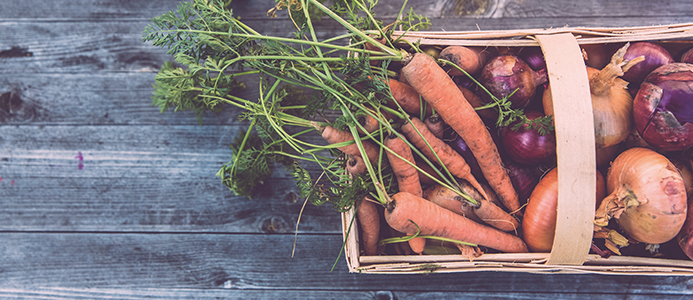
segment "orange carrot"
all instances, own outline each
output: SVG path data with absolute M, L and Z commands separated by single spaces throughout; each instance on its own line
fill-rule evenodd
M 357 212 L 357 219 L 360 226 L 361 238 L 361 242 L 364 248 L 365 255 L 376 255 L 377 253 L 380 230 L 380 217 L 377 209 L 377 205 L 373 202 L 364 197 L 357 203 L 358 207 Z
M 481 99 L 476 93 L 460 85 L 457 85 L 460 90 L 463 94 L 467 101 L 475 108 L 481 107 L 488 104 L 485 100 Z M 476 110 L 476 111 L 482 119 L 488 122 L 495 122 L 498 117 L 498 112 L 490 107 L 485 109 Z
M 513 186 L 501 160 L 497 147 L 484 123 L 466 99 L 458 87 L 448 75 L 429 55 L 417 53 L 405 63 L 402 72 L 415 90 L 428 102 L 450 127 L 462 137 L 471 149 L 486 179 L 502 201 L 505 207 L 512 211 L 518 211 L 520 207 L 518 195 Z
M 342 131 L 331 126 L 321 126 L 315 122 L 310 123 L 320 132 L 322 136 L 328 143 L 333 144 L 350 141 L 354 141 L 354 138 L 352 134 L 346 131 Z M 364 149 L 369 161 L 373 162 L 377 161 L 379 154 L 379 150 L 374 144 L 367 141 L 362 141 Z M 348 155 L 356 155 L 361 156 L 358 146 L 354 143 L 346 146 L 336 148 Z
M 492 202 L 483 197 L 467 182 L 460 180 L 460 186 L 468 195 L 479 202 L 479 205 L 472 205 L 453 191 L 440 185 L 435 185 L 428 189 L 425 198 L 430 201 L 475 221 L 478 220 L 489 225 L 506 232 L 516 231 L 519 227 L 519 223 L 517 219 L 503 210 Z
M 451 174 L 457 177 L 468 181 L 486 198 L 488 198 L 485 192 L 481 186 L 471 173 L 471 169 L 462 156 L 443 141 L 435 136 L 430 132 L 422 121 L 417 118 L 411 118 L 411 122 L 402 126 L 402 130 L 411 143 L 419 149 L 426 157 L 435 162 L 440 158 L 441 163 L 446 167 Z M 430 149 L 428 145 L 430 143 Z
M 387 222 L 393 229 L 410 234 L 416 233 L 418 227 L 422 235 L 436 236 L 475 244 L 492 248 L 503 252 L 516 253 L 524 253 L 528 252 L 527 246 L 520 238 L 485 225 L 477 223 L 437 205 L 425 199 L 406 192 L 399 192 L 391 197 L 385 211 L 385 218 Z
M 363 174 L 365 173 L 367 168 L 363 159 L 361 156 L 349 154 L 350 155 L 347 155 L 346 169 L 350 174 L 354 175 Z
M 390 78 L 388 83 L 390 87 L 391 92 L 394 99 L 402 108 L 405 112 L 416 115 L 420 115 L 421 111 L 421 99 L 418 92 L 410 86 L 395 79 Z M 430 115 L 432 112 L 431 107 L 427 106 L 426 109 L 425 115 Z M 385 104 L 393 108 L 397 108 L 397 104 L 390 102 Z
M 447 60 L 453 63 L 470 74 L 475 74 L 480 72 L 492 54 L 486 48 L 476 47 L 468 47 L 456 45 L 452 45 L 444 48 L 440 53 L 439 59 Z M 450 70 L 447 72 L 452 76 L 457 76 L 464 74 L 456 68 L 452 67 L 445 67 Z
M 421 197 L 423 192 L 418 176 L 418 172 L 410 163 L 415 165 L 415 161 L 411 149 L 403 139 L 401 139 L 395 135 L 389 135 L 384 141 L 384 146 L 390 149 L 393 153 L 389 151 L 385 151 L 389 162 L 398 183 L 398 190 L 401 192 L 408 192 Z M 398 154 L 401 157 L 397 157 Z
M 397 181 L 399 192 L 407 192 L 422 197 L 423 191 L 419 179 L 419 175 L 417 170 L 410 164 L 416 164 L 411 149 L 404 140 L 394 135 L 389 135 L 384 142 L 384 146 L 393 151 L 385 151 Z M 412 251 L 419 254 L 423 253 L 426 242 L 424 238 L 414 238 L 408 241 Z
M 360 125 L 363 126 L 366 132 L 371 133 L 379 129 L 379 121 L 375 118 L 372 116 L 368 114 L 363 114 L 365 115 L 360 115 L 356 118 Z M 365 133 L 359 126 L 358 131 L 358 132 L 363 134 Z

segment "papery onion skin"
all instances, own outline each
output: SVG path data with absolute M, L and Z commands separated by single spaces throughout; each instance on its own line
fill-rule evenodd
M 558 168 L 553 168 L 543 176 L 535 188 L 530 197 L 527 204 L 522 222 L 523 229 L 522 233 L 523 239 L 532 252 L 550 252 L 552 247 L 555 234 L 555 230 L 557 214 L 558 186 Z M 597 173 L 596 178 L 597 188 L 595 196 L 598 199 L 603 197 L 604 193 L 604 179 L 600 172 L 596 171 Z
M 643 139 L 649 144 L 658 150 L 666 152 L 684 150 L 693 146 L 693 65 L 684 63 L 671 63 L 658 68 L 649 75 L 641 85 L 633 103 L 634 124 Z
M 626 88 L 626 83 L 618 78 L 613 78 L 614 82 L 605 89 L 600 89 L 592 86 L 601 71 L 593 68 L 587 67 L 588 78 L 590 79 L 595 132 L 595 141 L 597 149 L 612 146 L 623 142 L 628 136 L 632 127 L 632 106 L 633 100 L 630 94 Z
M 649 42 L 637 42 L 631 44 L 628 48 L 623 58 L 626 60 L 630 60 L 642 55 L 645 56 L 645 60 L 634 66 L 624 73 L 622 77 L 626 81 L 637 84 L 642 82 L 648 74 L 660 66 L 674 62 L 674 60 L 669 52 L 662 46 Z
M 537 164 L 545 161 L 554 156 L 556 152 L 556 143 L 554 131 L 552 131 L 545 135 L 541 135 L 536 129 L 529 129 L 528 124 L 524 124 L 516 130 L 509 128 L 514 125 L 507 126 L 500 129 L 500 138 L 504 148 L 509 157 L 519 163 L 526 164 Z M 525 114 L 529 120 L 533 120 L 544 116 L 541 112 L 535 111 L 526 111 Z
M 650 149 L 636 147 L 624 151 L 613 162 L 606 177 L 608 195 L 603 201 L 596 213 L 596 220 L 602 220 L 615 219 L 628 237 L 640 242 L 648 244 L 660 244 L 668 241 L 676 237 L 683 225 L 686 218 L 687 208 L 686 189 L 681 175 L 677 169 L 665 156 Z
M 536 71 L 532 70 L 526 62 L 514 55 L 499 55 L 489 61 L 483 68 L 479 77 L 479 82 L 491 92 L 496 98 L 500 99 L 508 96 L 515 91 L 515 93 L 509 98 L 513 108 L 522 108 L 526 106 L 535 94 L 537 86 L 547 82 L 547 77 L 546 70 Z M 489 99 L 485 93 L 480 93 L 482 98 Z
M 595 134 L 595 148 L 603 148 L 616 145 L 626 140 L 631 132 L 633 115 L 633 99 L 627 89 L 627 82 L 619 78 L 614 77 L 610 77 L 606 70 L 612 66 L 611 64 L 601 70 L 598 70 L 590 67 L 586 67 L 589 80 L 593 112 L 593 118 Z M 546 115 L 553 115 L 553 100 L 549 87 L 544 92 L 542 100 L 544 110 Z

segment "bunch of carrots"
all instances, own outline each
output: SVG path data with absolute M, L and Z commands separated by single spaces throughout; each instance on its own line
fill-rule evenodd
M 156 77 L 154 103 L 163 111 L 169 108 L 195 110 L 199 114 L 227 104 L 245 112 L 241 116 L 251 124 L 232 145 L 234 156 L 217 174 L 228 187 L 239 195 L 252 196 L 253 185 L 269 174 L 268 165 L 277 161 L 287 166 L 306 199 L 316 204 L 331 203 L 339 211 L 355 209 L 361 249 L 365 255 L 431 253 L 437 245 L 444 245 L 445 251 L 455 250 L 471 259 L 489 251 L 520 253 L 549 250 L 529 245 L 523 222 L 531 220 L 530 229 L 551 216 L 551 203 L 541 212 L 524 209 L 540 178 L 555 167 L 555 151 L 531 163 L 536 179 L 519 176 L 511 166 L 519 164 L 505 150 L 498 132 L 536 131 L 534 140 L 543 143 L 554 136 L 550 112 L 541 108 L 542 90 L 548 84 L 545 70 L 536 69 L 533 61 L 522 62 L 523 49 L 497 49 L 459 46 L 426 47 L 404 40 L 392 30 L 409 31 L 427 27 L 427 19 L 402 9 L 398 22 L 384 26 L 371 11 L 378 1 L 342 0 L 327 8 L 320 0 L 279 1 L 271 13 L 286 9 L 297 30 L 295 38 L 264 36 L 240 21 L 222 1 L 195 0 L 181 5 L 180 9 L 153 20 L 155 25 L 146 28 L 144 39 L 169 50 L 183 68 L 167 65 Z M 347 34 L 320 40 L 315 33 L 312 21 L 316 13 L 329 17 L 347 29 Z M 259 100 L 243 99 L 232 95 L 242 77 L 259 76 Z M 523 77 L 496 84 L 488 79 L 500 75 L 505 65 Z M 553 239 L 550 219 L 539 231 L 550 232 L 542 243 Z M 320 174 L 316 179 L 306 167 L 309 162 L 320 167 Z M 547 115 L 537 119 L 524 111 L 538 110 Z M 326 143 L 314 143 L 316 132 Z M 463 142 L 468 151 L 463 152 L 455 142 Z

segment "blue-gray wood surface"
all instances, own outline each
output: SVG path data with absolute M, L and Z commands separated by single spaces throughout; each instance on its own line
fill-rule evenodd
M 334 271 L 329 272 L 339 254 L 342 240 L 338 214 L 329 207 L 307 206 L 298 229 L 295 256 L 291 257 L 295 226 L 302 204 L 292 180 L 279 170 L 251 200 L 233 195 L 214 174 L 230 157 L 229 143 L 245 125 L 235 121 L 235 110 L 204 116 L 204 126 L 199 126 L 191 112 L 161 114 L 150 103 L 154 74 L 164 62 L 172 59 L 163 50 L 141 42 L 141 33 L 150 18 L 176 8 L 177 0 L 21 0 L 0 2 L 0 298 L 87 299 L 218 298 L 415 299 L 465 298 L 474 299 L 580 299 L 589 298 L 612 299 L 689 298 L 693 292 L 690 277 L 537 274 L 493 272 L 417 275 L 372 275 L 348 273 L 344 259 L 340 258 Z M 433 30 L 511 29 L 574 26 L 637 26 L 693 22 L 693 1 L 437 0 L 408 2 L 420 12 L 432 18 Z M 268 19 L 265 14 L 275 0 L 245 0 L 232 3 L 237 15 L 261 32 L 288 36 L 291 25 L 285 18 Z M 393 19 L 403 1 L 381 0 L 378 16 Z M 320 22 L 316 28 L 321 36 L 329 36 L 341 30 L 330 22 Z M 258 92 L 248 89 L 243 96 L 254 98 Z

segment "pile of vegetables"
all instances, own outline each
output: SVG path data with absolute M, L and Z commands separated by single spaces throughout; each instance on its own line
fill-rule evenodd
M 295 179 L 303 198 L 316 205 L 330 204 L 339 212 L 355 209 L 361 249 L 364 255 L 460 253 L 472 259 L 486 252 L 550 252 L 555 228 L 557 189 L 556 145 L 546 67 L 539 47 L 488 48 L 456 46 L 424 46 L 404 40 L 393 29 L 404 32 L 428 28 L 429 20 L 403 8 L 396 23 L 384 25 L 372 12 L 377 0 L 336 0 L 328 7 L 320 0 L 279 0 L 270 13 L 285 9 L 297 29 L 293 38 L 262 35 L 243 23 L 222 1 L 198 0 L 181 3 L 178 10 L 155 18 L 145 30 L 143 40 L 168 49 L 176 62 L 165 64 L 155 78 L 153 103 L 162 110 L 194 110 L 200 121 L 205 111 L 217 111 L 230 106 L 243 112 L 239 119 L 249 126 L 231 145 L 233 156 L 216 175 L 236 194 L 251 197 L 256 184 L 269 176 L 272 166 L 283 165 Z M 693 66 L 672 57 L 693 57 L 670 52 L 664 43 L 639 42 L 631 44 L 583 46 L 593 106 L 598 167 L 594 251 L 604 257 L 636 246 L 655 252 L 660 245 L 676 240 L 684 253 L 693 258 L 693 224 L 687 202 L 690 189 L 693 137 Z M 345 34 L 319 40 L 314 29 L 316 19 L 327 17 L 345 28 Z M 239 89 L 251 88 L 246 82 L 258 82 L 259 99 L 244 99 L 237 96 Z

